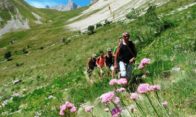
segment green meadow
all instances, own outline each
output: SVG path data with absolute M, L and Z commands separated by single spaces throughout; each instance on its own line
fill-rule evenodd
M 146 68 L 149 74 L 143 81 L 152 84 L 161 84 L 161 90 L 159 94 L 163 100 L 167 100 L 172 117 L 191 117 L 196 116 L 196 82 L 195 78 L 196 74 L 196 24 L 196 6 L 194 5 L 181 11 L 176 11 L 175 10 L 184 6 L 196 2 L 193 0 L 171 0 L 162 6 L 149 10 L 145 15 L 136 17 L 134 21 L 124 22 L 115 22 L 101 27 L 95 30 L 95 33 L 90 35 L 82 33 L 79 31 L 72 32 L 66 28 L 67 20 L 79 14 L 88 7 L 66 12 L 60 12 L 52 10 L 32 8 L 21 0 L 13 0 L 13 4 L 17 6 L 22 15 L 30 20 L 31 29 L 8 33 L 0 37 L 0 116 L 5 117 L 31 117 L 37 115 L 44 117 L 54 117 L 59 116 L 59 106 L 68 100 L 75 104 L 77 108 L 82 108 L 79 106 L 86 103 L 96 105 L 94 113 L 97 117 L 106 117 L 110 115 L 102 110 L 105 108 L 100 104 L 97 104 L 97 98 L 104 93 L 112 90 L 108 83 L 112 77 L 105 74 L 101 81 L 98 76 L 96 69 L 92 77 L 93 83 L 90 83 L 85 73 L 88 58 L 94 53 L 97 53 L 101 50 L 106 51 L 109 47 L 114 48 L 118 45 L 118 39 L 125 30 L 131 34 L 131 39 L 136 45 L 138 53 L 135 65 L 137 67 L 141 59 L 146 57 L 151 59 L 152 63 Z M 33 23 L 34 18 L 31 14 L 31 11 L 41 15 L 43 24 L 39 25 Z M 12 60 L 7 61 L 4 56 L 10 50 Z M 82 111 L 75 116 L 82 117 L 91 117 Z M 149 109 L 147 104 L 144 108 Z M 171 15 L 171 10 L 175 12 Z M 135 116 L 141 116 L 139 113 Z M 21 81 L 16 83 L 13 81 Z

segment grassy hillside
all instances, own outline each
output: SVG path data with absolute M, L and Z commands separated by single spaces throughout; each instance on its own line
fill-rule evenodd
M 153 63 L 147 68 L 150 73 L 146 81 L 151 83 L 153 78 L 155 83 L 161 84 L 162 88 L 161 94 L 164 99 L 168 100 L 172 112 L 172 116 L 195 116 L 196 101 L 195 99 L 196 92 L 195 88 L 196 84 L 195 77 L 196 71 L 195 61 L 196 57 L 195 52 L 196 48 L 195 33 L 196 26 L 195 11 L 196 7 L 194 6 L 182 11 L 176 12 L 171 15 L 167 15 L 173 10 L 177 9 L 194 2 L 194 0 L 184 0 L 172 1 L 156 9 L 155 13 L 159 15 L 160 20 L 156 20 L 148 18 L 151 14 L 147 14 L 138 18 L 134 21 L 129 23 L 118 22 L 99 28 L 94 35 L 81 34 L 78 32 L 71 32 L 65 28 L 65 21 L 74 16 L 78 15 L 84 8 L 64 13 L 51 10 L 37 9 L 25 6 L 16 0 L 14 0 L 15 4 L 21 5 L 21 11 L 25 11 L 29 10 L 37 13 L 45 18 L 45 24 L 37 26 L 33 26 L 32 29 L 23 31 L 9 33 L 4 35 L 0 40 L 0 101 L 1 105 L 6 104 L 0 108 L 1 116 L 12 116 L 16 117 L 27 116 L 33 116 L 41 114 L 41 116 L 58 116 L 59 106 L 67 100 L 69 100 L 76 104 L 78 108 L 84 103 L 94 103 L 95 99 L 103 93 L 112 90 L 108 83 L 110 79 L 107 75 L 101 80 L 99 80 L 96 73 L 93 78 L 95 84 L 90 84 L 86 78 L 84 73 L 87 60 L 93 53 L 97 53 L 100 49 L 105 51 L 107 47 L 115 47 L 118 42 L 118 38 L 122 32 L 127 31 L 131 33 L 132 40 L 135 42 L 139 53 L 137 58 L 136 65 L 144 57 L 152 58 Z M 9 51 L 12 53 L 12 60 L 7 62 L 4 58 L 4 54 Z M 101 106 L 98 106 L 95 110 L 97 116 L 108 115 L 100 110 Z M 21 80 L 21 82 L 14 84 L 15 80 Z M 22 13 L 27 17 L 33 17 L 28 14 Z M 175 71 L 174 68 L 180 68 L 180 71 Z M 52 96 L 54 98 L 48 98 Z

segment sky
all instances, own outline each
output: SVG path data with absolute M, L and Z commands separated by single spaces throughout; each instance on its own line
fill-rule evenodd
M 63 4 L 66 5 L 68 0 L 25 0 L 26 2 L 35 7 L 39 8 L 43 8 L 47 6 L 47 5 L 50 6 L 54 6 Z M 91 0 L 72 0 L 73 2 L 80 6 L 85 6 L 89 5 Z

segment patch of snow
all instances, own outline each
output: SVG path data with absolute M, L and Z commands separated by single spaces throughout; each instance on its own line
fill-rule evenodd
M 148 7 L 148 3 L 149 3 L 153 2 L 154 4 L 159 6 L 167 2 L 168 0 L 163 1 L 161 0 L 123 0 L 99 0 L 91 6 L 86 10 L 81 13 L 81 15 L 75 17 L 67 21 L 69 22 L 73 21 L 81 17 L 89 14 L 95 12 L 93 11 L 100 10 L 95 13 L 85 18 L 67 25 L 70 29 L 75 30 L 79 30 L 83 32 L 86 31 L 87 27 L 90 25 L 94 25 L 98 23 L 103 23 L 105 20 L 117 22 L 115 21 L 121 21 L 126 19 L 126 14 L 130 12 L 132 9 L 136 9 L 141 7 L 144 6 Z
M 32 15 L 37 19 L 35 22 L 37 24 L 43 24 L 41 20 L 43 18 L 37 14 L 33 12 L 32 11 Z

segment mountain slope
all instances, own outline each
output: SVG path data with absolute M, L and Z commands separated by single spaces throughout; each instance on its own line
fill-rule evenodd
M 32 22 L 36 20 L 36 17 L 32 15 L 33 10 L 30 10 L 28 5 L 23 2 L 24 1 L 18 0 L 16 1 L 2 0 L 0 3 L 2 7 L 1 6 L 1 11 L 0 16 L 4 16 L 0 18 L 2 19 L 2 21 L 1 23 L 0 36 L 8 32 L 13 31 L 20 29 L 29 29 L 30 27 L 30 23 L 34 23 Z
M 105 20 L 114 21 L 112 22 L 122 21 L 126 19 L 126 14 L 134 9 L 140 9 L 142 14 L 146 12 L 146 8 L 148 7 L 148 4 L 152 3 L 155 5 L 156 5 L 160 6 L 168 1 L 168 0 L 163 1 L 161 0 L 152 0 L 154 1 L 148 0 L 125 0 L 121 1 L 117 0 L 100 0 L 96 2 L 86 10 L 80 15 L 72 19 L 70 19 L 70 21 L 74 21 L 74 20 L 91 13 L 97 10 L 99 10 L 99 11 L 83 19 L 78 20 L 68 25 L 71 29 L 85 31 L 89 25 L 96 25 L 97 23 L 101 23 L 103 24 Z M 85 23 L 88 22 L 88 25 Z
M 55 9 L 59 11 L 66 11 L 73 10 L 78 8 L 80 7 L 71 0 L 68 0 L 68 3 L 65 5 L 59 5 L 52 7 L 51 8 L 51 9 Z
M 48 17 L 49 18 L 50 16 L 41 9 L 37 9 L 32 7 L 25 2 L 26 1 L 20 0 L 4 0 L 0 1 L 0 6 L 3 6 L 1 7 L 0 8 L 0 36 L 4 34 L 9 32 L 16 31 L 23 29 L 30 29 L 30 28 L 44 23 L 49 21 Z M 51 12 L 53 12 L 52 9 Z
M 90 117 L 91 115 L 84 112 L 80 105 L 85 104 L 95 104 L 94 114 L 98 117 L 111 115 L 103 111 L 104 107 L 96 100 L 101 94 L 112 90 L 108 83 L 110 79 L 106 74 L 102 80 L 98 79 L 98 75 L 96 69 L 93 75 L 94 84 L 90 84 L 84 73 L 87 60 L 93 53 L 97 53 L 100 49 L 105 51 L 108 47 L 116 47 L 120 35 L 125 31 L 129 32 L 138 50 L 138 56 L 136 62 L 136 66 L 142 58 L 146 57 L 150 58 L 152 62 L 147 69 L 150 73 L 145 82 L 151 83 L 153 77 L 154 82 L 161 85 L 160 95 L 169 102 L 169 109 L 172 116 L 195 116 L 195 103 L 196 87 L 195 76 L 196 72 L 195 59 L 195 52 L 196 48 L 195 43 L 195 9 L 195 5 L 182 10 L 176 10 L 182 8 L 195 2 L 194 0 L 181 0 L 177 1 L 170 1 L 162 6 L 157 8 L 156 12 L 164 22 L 160 25 L 165 27 L 158 34 L 156 28 L 151 26 L 156 22 L 147 18 L 148 14 L 144 15 L 129 23 L 123 22 L 114 23 L 101 27 L 92 35 L 88 35 L 77 32 L 71 32 L 64 27 L 67 20 L 80 14 L 85 8 L 63 13 L 50 10 L 41 10 L 41 13 L 49 15 L 47 19 L 52 21 L 27 30 L 9 33 L 3 35 L 0 41 L 0 116 L 24 117 L 29 116 L 48 116 L 59 117 L 59 106 L 68 100 L 74 103 L 80 111 L 75 115 L 81 117 Z M 7 62 L 3 55 L 9 51 L 12 53 L 12 60 Z M 11 43 L 12 39 L 15 41 Z

